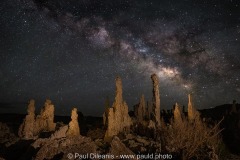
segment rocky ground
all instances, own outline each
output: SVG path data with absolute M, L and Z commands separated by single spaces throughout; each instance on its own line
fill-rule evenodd
M 80 113 L 78 113 L 79 125 L 81 129 L 81 135 L 69 137 L 66 134 L 69 128 L 68 123 L 71 119 L 70 117 L 55 116 L 56 127 L 55 131 L 42 132 L 38 137 L 29 140 L 23 139 L 18 137 L 18 130 L 20 125 L 25 117 L 25 115 L 9 114 L 4 114 L 0 115 L 0 160 L 7 159 L 11 160 L 16 159 L 22 160 L 31 159 L 41 160 L 46 159 L 73 159 L 74 155 L 78 160 L 82 156 L 89 156 L 84 159 L 90 159 L 89 155 L 93 159 L 120 159 L 118 155 L 134 155 L 135 157 L 128 159 L 137 159 L 137 156 L 146 156 L 138 159 L 153 159 L 150 155 L 163 152 L 164 148 L 160 142 L 162 142 L 161 135 L 157 135 L 150 129 L 146 129 L 152 125 L 147 124 L 143 125 L 137 123 L 133 121 L 134 125 L 129 132 L 123 132 L 113 137 L 111 141 L 107 142 L 104 139 L 106 129 L 104 127 L 101 117 L 85 117 Z M 231 113 L 231 105 L 224 105 L 212 109 L 200 111 L 205 121 L 209 121 L 208 125 L 212 124 L 209 122 L 219 121 L 223 116 L 224 118 L 221 124 L 221 128 L 224 128 L 222 135 L 224 145 L 223 160 L 240 160 L 239 146 L 240 142 L 239 133 L 240 133 L 238 125 L 239 121 L 239 116 L 235 113 Z M 172 155 L 171 159 L 179 159 L 179 157 Z M 237 105 L 237 110 L 239 110 L 239 105 Z
M 40 160 L 47 159 L 69 159 L 70 153 L 77 153 L 80 155 L 86 155 L 89 153 L 95 153 L 95 159 L 100 159 L 99 155 L 112 155 L 117 156 L 121 154 L 136 155 L 140 153 L 144 155 L 151 153 L 156 153 L 161 151 L 161 144 L 153 138 L 137 135 L 133 133 L 125 134 L 120 134 L 119 136 L 115 136 L 112 141 L 108 143 L 104 141 L 104 130 L 100 128 L 89 129 L 85 136 L 71 137 L 66 137 L 67 126 L 62 123 L 57 123 L 57 131 L 47 134 L 45 134 L 45 138 L 40 138 L 33 140 L 22 140 L 17 137 L 13 132 L 13 130 L 4 123 L 0 123 L 0 130 L 1 128 L 0 137 L 0 159 L 21 159 L 19 160 L 32 159 Z M 228 156 L 224 158 L 230 160 L 235 160 L 240 159 L 240 156 L 232 154 L 228 154 Z M 111 159 L 111 157 L 104 157 L 107 159 Z M 91 127 L 94 128 L 94 125 Z

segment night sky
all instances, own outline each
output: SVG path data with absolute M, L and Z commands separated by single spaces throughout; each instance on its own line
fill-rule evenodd
M 71 108 L 75 106 L 86 115 L 93 115 L 102 116 L 105 98 L 109 96 L 112 105 L 115 93 L 115 77 L 119 75 L 122 79 L 124 97 L 130 109 L 139 101 L 141 94 L 145 95 L 146 99 L 151 100 L 152 94 L 152 83 L 150 77 L 154 72 L 159 76 L 161 99 L 161 108 L 169 110 L 176 101 L 182 105 L 187 105 L 187 93 L 193 93 L 196 108 L 207 108 L 231 102 L 234 98 L 240 103 L 240 2 L 236 0 L 184 0 L 180 1 L 172 0 L 114 0 L 2 0 L 0 7 L 0 113 L 26 113 L 27 102 L 32 98 L 36 100 L 37 109 L 41 108 L 46 98 L 50 98 L 55 106 L 56 114 L 70 115 Z

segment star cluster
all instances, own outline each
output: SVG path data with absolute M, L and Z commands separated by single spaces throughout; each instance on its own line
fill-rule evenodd
M 10 1 L 4 0 L 0 8 L 1 19 L 0 46 L 0 103 L 0 112 L 25 112 L 26 102 L 31 98 L 36 99 L 38 109 L 46 98 L 50 98 L 55 105 L 57 114 L 67 114 L 74 105 L 85 114 L 92 115 L 101 115 L 104 108 L 104 100 L 108 95 L 112 101 L 114 97 L 114 80 L 117 75 L 121 76 L 123 81 L 124 98 L 130 107 L 138 102 L 141 94 L 145 94 L 146 99 L 151 100 L 151 82 L 150 75 L 156 73 L 160 78 L 161 107 L 168 110 L 176 102 L 186 106 L 188 93 L 193 93 L 196 107 L 201 108 L 213 107 L 220 104 L 229 103 L 234 99 L 238 100 L 240 92 L 240 59 L 238 55 L 240 50 L 240 3 L 236 0 L 227 0 L 201 1 L 186 0 L 177 2 L 172 0 L 146 0 L 134 1 L 124 0 L 120 1 L 100 0 L 93 1 L 87 0 L 28 0 L 14 0 Z M 4 106 L 11 103 L 16 105 Z

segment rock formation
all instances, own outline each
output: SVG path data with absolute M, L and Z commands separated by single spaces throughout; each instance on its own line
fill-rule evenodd
M 34 137 L 35 120 L 35 102 L 32 98 L 32 100 L 30 100 L 27 111 L 28 113 L 25 118 L 23 122 L 20 126 L 18 133 L 18 134 L 20 138 L 29 139 L 33 139 Z
M 54 122 L 54 105 L 50 102 L 52 101 L 47 99 L 44 106 L 41 110 L 40 115 L 37 116 L 36 121 L 36 126 L 35 133 L 37 134 L 43 131 L 54 131 L 56 126 L 56 124 Z
M 80 130 L 78 122 L 78 119 L 77 108 L 73 108 L 71 115 L 71 122 L 69 123 L 69 127 L 67 131 L 66 135 L 70 137 L 75 136 L 79 136 L 80 134 Z
M 236 100 L 233 100 L 232 109 L 231 107 L 230 114 L 236 114 L 237 112 L 236 104 Z
M 191 121 L 198 117 L 199 115 L 198 111 L 194 108 L 192 100 L 192 96 L 190 93 L 188 96 L 188 119 Z
M 93 140 L 100 139 L 104 139 L 105 131 L 105 130 L 101 128 L 97 128 L 95 129 L 89 129 L 87 133 L 87 137 L 89 137 Z
M 108 96 L 105 101 L 105 110 L 103 116 L 103 124 L 106 128 L 107 124 L 107 119 L 108 115 L 107 114 L 108 112 L 106 111 L 110 108 L 110 104 Z
M 141 136 L 136 134 L 127 134 L 125 138 L 125 139 L 122 140 L 126 146 L 127 147 L 133 152 L 136 153 L 152 153 L 154 151 L 156 154 L 157 152 L 160 153 L 161 151 L 161 145 L 160 141 L 156 141 L 156 140 L 145 136 Z M 142 159 L 148 159 L 146 157 Z
M 180 106 L 176 103 L 174 109 L 174 122 L 178 124 L 182 124 L 182 114 Z
M 19 138 L 15 136 L 15 135 L 7 125 L 7 124 L 0 122 L 0 156 L 1 154 L 1 150 L 3 146 L 2 145 L 4 145 L 6 147 L 8 147 L 16 143 L 19 139 Z
M 105 115 L 107 115 L 106 119 L 107 123 L 107 128 L 104 139 L 106 141 L 110 141 L 114 135 L 116 135 L 121 132 L 129 130 L 132 123 L 131 119 L 128 113 L 128 107 L 125 101 L 123 101 L 122 94 L 122 82 L 119 76 L 116 79 L 116 93 L 115 100 L 112 107 L 107 109 Z
M 65 160 L 74 159 L 81 159 L 79 156 L 81 155 L 92 154 L 97 153 L 97 147 L 95 143 L 89 138 L 81 136 L 74 137 L 64 138 L 55 139 L 46 141 L 40 147 L 39 145 L 40 148 L 37 153 L 35 158 L 36 160 L 55 159 L 61 159 Z M 74 153 L 79 153 L 78 154 L 78 156 L 74 158 L 75 154 Z M 70 155 L 70 153 L 73 153 L 73 154 L 74 155 Z M 73 156 L 72 157 L 68 157 L 71 156 Z
M 61 127 L 52 134 L 49 139 L 51 140 L 56 139 L 67 137 L 66 133 L 67 133 L 69 126 L 67 125 L 65 125 Z
M 140 103 L 134 107 L 134 113 L 136 117 L 138 122 L 142 122 L 145 118 L 146 112 L 146 106 L 145 102 L 144 95 L 142 95 L 140 101 Z
M 152 102 L 150 101 L 151 102 L 147 102 L 147 106 L 146 115 L 147 119 L 150 120 L 152 119 Z
M 135 155 L 134 157 L 136 158 L 129 158 L 129 160 L 137 160 L 136 156 L 130 149 L 125 146 L 117 136 L 114 136 L 111 142 L 111 146 L 110 150 L 109 155 L 114 155 L 115 159 L 120 159 L 116 157 L 120 157 L 120 155 Z
M 182 113 L 185 113 L 185 106 L 183 104 L 182 109 Z
M 156 124 L 156 126 L 160 126 L 160 99 L 159 86 L 159 82 L 158 78 L 156 74 L 153 74 L 151 77 L 153 84 L 153 114 L 154 118 L 153 116 L 154 119 L 153 119 Z

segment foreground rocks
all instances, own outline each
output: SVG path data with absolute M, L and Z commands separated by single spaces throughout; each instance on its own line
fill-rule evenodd
M 37 160 L 50 159 L 81 159 L 81 155 L 88 155 L 93 154 L 97 156 L 91 159 L 119 159 L 121 155 L 134 155 L 133 160 L 138 155 L 145 155 L 159 153 L 171 153 L 179 159 L 183 158 L 188 159 L 193 157 L 197 159 L 201 159 L 200 155 L 204 154 L 203 158 L 218 160 L 216 144 L 221 140 L 217 137 L 220 132 L 217 126 L 212 128 L 209 124 L 204 124 L 199 113 L 194 107 L 191 94 L 189 95 L 188 112 L 188 117 L 183 113 L 181 107 L 176 103 L 173 110 L 169 112 L 163 111 L 160 117 L 160 102 L 159 83 L 157 75 L 153 74 L 151 77 L 153 84 L 153 99 L 146 105 L 144 96 L 141 97 L 139 104 L 135 105 L 134 112 L 128 113 L 128 107 L 122 96 L 122 81 L 118 76 L 116 79 L 116 91 L 115 100 L 111 108 L 109 105 L 109 100 L 106 101 L 106 107 L 103 116 L 103 122 L 104 126 L 98 125 L 94 127 L 85 124 L 86 128 L 82 127 L 82 135 L 80 135 L 80 130 L 78 118 L 77 108 L 73 108 L 71 115 L 71 121 L 66 125 L 62 123 L 54 123 L 54 106 L 50 100 L 46 100 L 45 104 L 39 115 L 35 117 L 35 103 L 32 99 L 28 106 L 28 113 L 20 127 L 18 133 L 21 138 L 20 142 L 15 147 L 20 147 L 24 142 L 26 145 L 20 152 L 27 150 L 20 158 L 27 159 L 33 158 Z M 0 123 L 0 143 L 6 145 L 2 148 L 6 149 L 18 140 L 10 131 L 6 125 Z M 236 117 L 240 113 L 236 106 L 236 102 L 232 107 L 232 112 L 227 113 L 236 120 L 234 126 L 238 127 L 240 120 Z M 0 157 L 9 158 L 5 155 L 0 153 Z M 238 132 L 234 130 L 230 133 L 235 133 L 237 138 Z M 82 157 L 82 159 L 90 159 L 90 157 Z M 80 122 L 86 122 L 84 118 Z M 14 150 L 13 146 L 9 152 Z M 168 121 L 165 121 L 167 115 Z
M 111 146 L 109 154 L 112 155 L 114 155 L 115 159 L 120 159 L 120 155 L 135 155 L 134 152 L 133 152 L 122 143 L 120 139 L 116 136 L 114 136 L 111 142 Z M 132 160 L 137 160 L 137 158 L 128 158 Z
M 37 160 L 52 159 L 57 157 L 60 159 L 66 160 L 69 159 L 69 153 L 76 153 L 84 155 L 88 153 L 97 153 L 97 147 L 95 143 L 89 138 L 81 136 L 76 136 L 72 137 L 67 137 L 50 140 L 46 141 L 40 148 L 36 155 L 35 159 Z
M 12 133 L 9 127 L 5 124 L 0 122 L 0 144 L 2 144 L 6 147 L 12 146 L 11 145 L 16 143 L 19 139 L 19 138 L 15 136 L 16 135 Z
M 37 160 L 52 159 L 57 157 L 59 159 L 69 159 L 68 154 L 71 153 L 85 154 L 90 153 L 97 153 L 97 145 L 89 137 L 85 137 L 80 135 L 70 136 L 67 134 L 69 130 L 69 127 L 70 126 L 66 125 L 61 127 L 56 131 L 48 138 L 40 138 L 35 141 L 31 146 L 38 150 L 38 151 L 35 156 L 35 159 Z M 75 112 L 75 110 L 72 111 Z
M 125 145 L 129 148 L 135 153 L 160 153 L 161 151 L 161 145 L 160 141 L 157 141 L 152 138 L 147 138 L 149 137 L 142 136 L 131 134 L 127 134 L 123 140 L 122 140 Z

